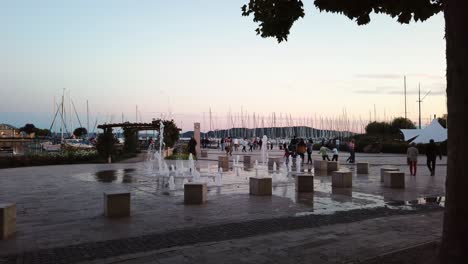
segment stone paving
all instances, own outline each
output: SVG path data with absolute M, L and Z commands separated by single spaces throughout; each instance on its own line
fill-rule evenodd
M 345 263 L 380 263 L 401 263 L 390 261 L 393 256 L 379 257 L 388 253 L 423 245 L 439 240 L 441 236 L 441 230 L 442 212 L 436 212 L 407 216 L 391 216 L 383 218 L 376 218 L 358 222 L 330 225 L 306 229 L 286 231 L 245 238 L 206 243 L 199 243 L 194 245 L 182 246 L 136 254 L 131 254 L 92 261 L 80 262 L 80 264 L 115 263 L 128 264 L 201 263 L 312 263 L 316 264 Z M 421 256 L 412 256 L 406 263 L 421 263 L 430 264 L 426 258 L 423 262 L 417 262 Z
M 401 190 L 384 188 L 380 182 L 380 167 L 387 164 L 398 165 L 408 173 L 404 155 L 358 154 L 356 160 L 371 162 L 370 175 L 353 175 L 353 189 L 331 189 L 330 176 L 315 176 L 314 184 L 317 191 L 312 194 L 297 195 L 293 180 L 274 184 L 273 197 L 257 197 L 248 195 L 248 186 L 244 179 L 229 181 L 222 187 L 210 187 L 207 204 L 196 206 L 184 206 L 181 188 L 174 191 L 168 191 L 148 173 L 148 166 L 142 163 L 98 164 L 35 167 L 0 170 L 0 201 L 17 203 L 17 227 L 18 231 L 14 237 L 0 242 L 0 255 L 17 254 L 39 250 L 111 240 L 115 240 L 167 232 L 184 228 L 197 228 L 215 225 L 276 218 L 326 214 L 347 210 L 381 208 L 387 206 L 405 208 L 412 204 L 425 203 L 445 194 L 445 157 L 437 168 L 436 176 L 430 177 L 422 156 L 417 177 L 406 176 L 406 189 Z M 123 219 L 107 219 L 102 215 L 103 191 L 129 190 L 132 195 L 132 217 Z M 222 155 L 219 151 L 210 150 L 207 159 L 198 161 L 198 166 L 202 168 L 217 164 L 217 156 Z M 118 171 L 111 175 L 111 182 L 100 182 L 98 175 L 109 177 L 101 171 Z M 271 151 L 270 157 L 283 155 L 278 151 Z M 314 159 L 320 158 L 314 152 Z

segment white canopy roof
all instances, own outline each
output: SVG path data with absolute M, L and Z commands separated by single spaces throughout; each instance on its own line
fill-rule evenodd
M 401 129 L 401 133 L 402 132 L 406 141 L 413 140 L 411 141 L 417 144 L 420 143 L 429 143 L 430 139 L 432 139 L 436 142 L 442 142 L 447 140 L 447 129 L 441 126 L 437 119 L 434 119 L 429 126 L 423 129 Z

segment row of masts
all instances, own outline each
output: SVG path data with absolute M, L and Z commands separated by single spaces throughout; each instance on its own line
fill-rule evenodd
M 360 117 L 349 116 L 346 109 L 343 109 L 342 114 L 331 117 L 327 117 L 314 114 L 313 116 L 293 117 L 291 113 L 274 112 L 264 115 L 257 113 L 249 113 L 242 108 L 240 112 L 236 113 L 229 111 L 224 119 L 214 116 L 210 107 L 208 114 L 209 114 L 209 122 L 205 122 L 205 114 L 203 119 L 202 130 L 204 133 L 211 131 L 215 137 L 223 137 L 233 135 L 244 137 L 260 137 L 264 134 L 273 138 L 291 138 L 294 136 L 309 138 L 328 137 L 341 137 L 345 135 L 364 133 L 365 127 L 369 122 L 369 120 L 364 120 Z M 226 129 L 215 129 L 218 127 L 223 127 Z

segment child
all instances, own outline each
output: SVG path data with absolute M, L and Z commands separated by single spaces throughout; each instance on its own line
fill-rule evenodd
M 338 150 L 336 146 L 335 148 L 333 148 L 332 152 L 333 154 L 332 161 L 338 161 Z

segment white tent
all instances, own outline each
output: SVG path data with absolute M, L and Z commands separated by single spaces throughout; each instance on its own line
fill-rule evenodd
M 401 129 L 401 133 L 402 132 L 406 141 L 413 140 L 411 141 L 417 144 L 420 143 L 429 143 L 430 139 L 432 139 L 436 142 L 442 142 L 447 140 L 447 129 L 442 127 L 438 121 L 434 119 L 429 126 L 423 129 Z

